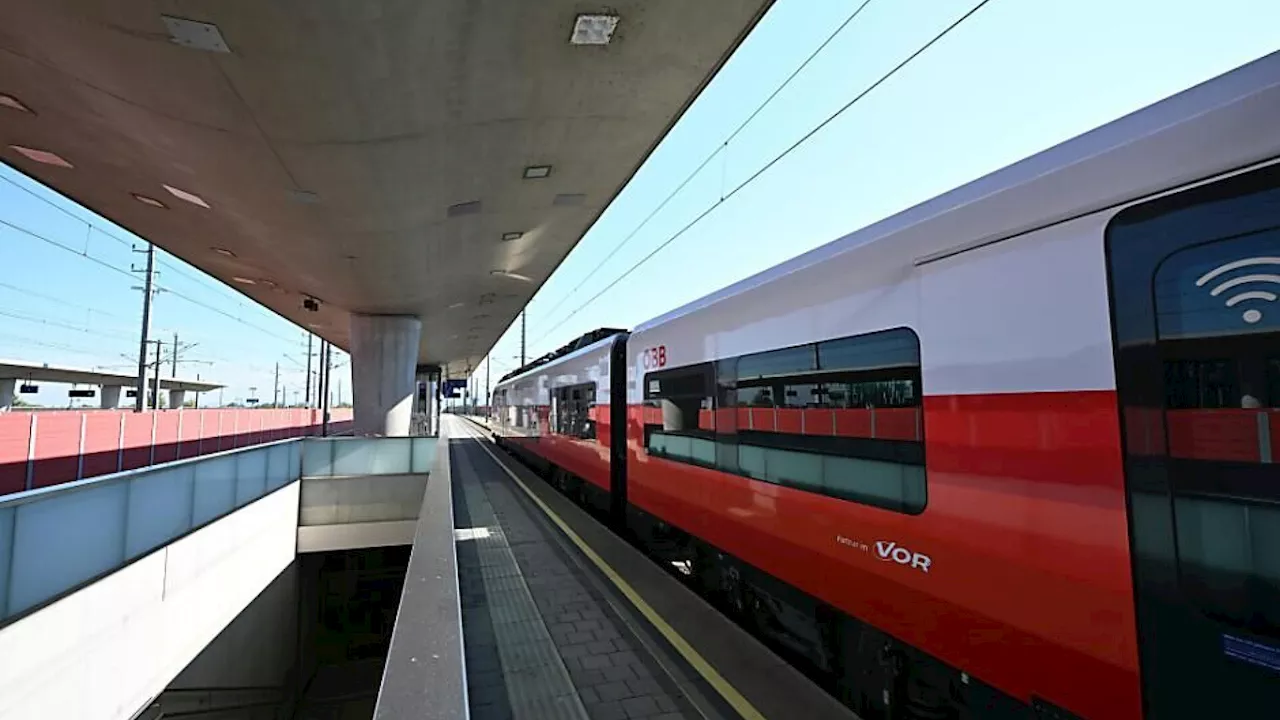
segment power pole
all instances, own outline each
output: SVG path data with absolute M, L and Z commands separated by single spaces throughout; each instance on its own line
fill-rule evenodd
M 305 401 L 306 407 L 311 408 L 311 401 L 312 345 L 314 335 L 308 331 L 307 336 L 307 350 L 306 369 L 305 392 Z
M 273 399 L 273 408 L 279 408 L 279 363 L 276 361 L 275 368 Z
M 329 432 L 330 414 L 330 387 L 332 363 L 332 344 L 325 342 L 322 363 L 322 389 L 323 393 L 322 402 L 322 436 L 328 436 Z
M 520 355 L 520 364 L 522 368 L 525 365 L 526 361 L 526 311 L 522 310 L 521 315 Z
M 154 381 L 152 399 L 152 409 L 157 411 L 160 407 L 160 397 L 159 399 L 161 361 L 162 341 L 158 339 L 155 342 L 156 347 L 155 358 Z
M 135 413 L 144 411 L 146 398 L 147 356 L 151 315 L 151 307 L 154 290 L 154 245 L 148 243 L 146 253 L 145 280 L 143 288 L 144 297 L 138 361 L 138 376 L 135 401 Z
M 171 378 L 176 378 L 178 363 L 179 346 L 178 337 L 178 333 L 174 332 L 173 337 L 171 373 Z

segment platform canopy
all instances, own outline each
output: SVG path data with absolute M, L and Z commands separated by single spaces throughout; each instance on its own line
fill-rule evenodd
M 274 2 L 15 0 L 6 4 L 0 39 L 0 157 L 7 163 L 204 270 L 341 347 L 348 347 L 349 313 L 414 315 L 422 319 L 419 363 L 474 366 L 576 243 L 766 10 L 772 0 L 619 0 L 601 5 L 572 0 L 321 0 Z
M 98 385 L 108 387 L 134 387 L 137 383 L 137 375 L 106 372 L 101 371 L 20 361 L 0 360 L 0 380 L 15 380 L 34 383 L 42 382 Z M 160 388 L 166 390 L 206 392 L 224 387 L 222 384 L 204 381 L 163 377 L 159 379 Z

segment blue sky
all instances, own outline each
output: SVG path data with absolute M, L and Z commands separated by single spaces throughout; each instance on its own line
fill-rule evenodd
M 1280 47 L 1280 4 L 1270 0 L 991 0 L 948 35 L 745 186 L 755 173 L 970 9 L 979 0 L 872 0 L 762 111 L 736 132 L 753 112 L 864 0 L 780 0 L 528 307 L 529 357 L 536 357 L 595 327 L 633 325 Z M 0 357 L 135 372 L 140 294 L 123 271 L 142 259 L 129 246 L 141 242 L 123 230 L 0 166 L 0 219 L 72 248 L 72 253 L 0 223 L 8 270 L 0 280 Z M 179 375 L 209 377 L 228 383 L 225 399 L 270 398 L 275 362 L 288 392 L 302 389 L 306 349 L 303 331 L 162 252 L 160 284 L 173 291 L 158 296 L 153 329 L 163 338 L 199 343 L 182 357 L 202 362 L 181 366 Z M 494 379 L 517 365 L 519 326 L 517 321 L 494 348 Z M 44 404 L 66 405 L 65 387 L 48 386 L 37 399 Z M 349 367 L 342 367 L 333 380 L 350 400 Z M 663 206 L 664 200 L 710 156 L 710 160 Z M 632 271 L 633 266 L 670 239 L 670 244 Z
M 860 5 L 863 0 L 780 0 L 528 307 L 529 357 L 536 357 L 594 328 L 635 324 L 1280 48 L 1280 4 L 1269 0 L 1037 0 L 991 0 L 952 32 L 722 204 L 721 198 L 977 4 L 977 0 L 873 0 L 727 145 L 724 140 Z M 494 346 L 494 380 L 519 362 L 519 322 Z M 648 215 L 718 147 L 718 155 L 645 224 Z M 621 276 L 710 207 L 711 212 L 619 282 Z M 475 375 L 483 387 L 484 365 Z M 588 304 L 601 289 L 618 283 Z
M 130 266 L 143 267 L 146 255 L 132 251 L 146 248 L 143 240 L 6 167 L 0 165 L 0 242 L 9 261 L 0 282 L 0 358 L 136 374 L 142 295 L 142 274 L 129 275 Z M 221 396 L 226 403 L 241 402 L 250 395 L 271 402 L 277 361 L 280 365 L 280 383 L 289 403 L 305 384 L 306 336 L 302 330 L 178 259 L 157 250 L 159 292 L 153 306 L 152 337 L 171 343 L 175 332 L 180 336 L 179 376 L 211 379 L 229 385 Z M 46 406 L 68 406 L 67 385 L 43 384 L 38 394 L 25 398 Z M 335 395 L 340 381 L 350 401 L 349 369 L 345 356 L 335 352 L 335 362 L 344 364 L 334 375 Z M 219 392 L 202 399 L 202 405 L 217 404 Z M 98 399 L 77 400 L 75 404 L 97 407 Z M 172 374 L 167 362 L 161 374 Z

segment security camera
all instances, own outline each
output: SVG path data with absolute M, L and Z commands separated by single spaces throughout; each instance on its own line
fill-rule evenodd
M 318 312 L 320 308 L 320 300 L 308 296 L 303 298 L 303 309 L 310 312 Z

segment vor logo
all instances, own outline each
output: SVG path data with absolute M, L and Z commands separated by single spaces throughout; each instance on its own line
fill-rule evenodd
M 878 558 L 883 561 L 892 561 L 902 565 L 906 565 L 928 574 L 932 561 L 929 556 L 916 552 L 911 551 L 906 548 L 899 546 L 894 541 L 876 541 L 875 546 L 875 552 Z

